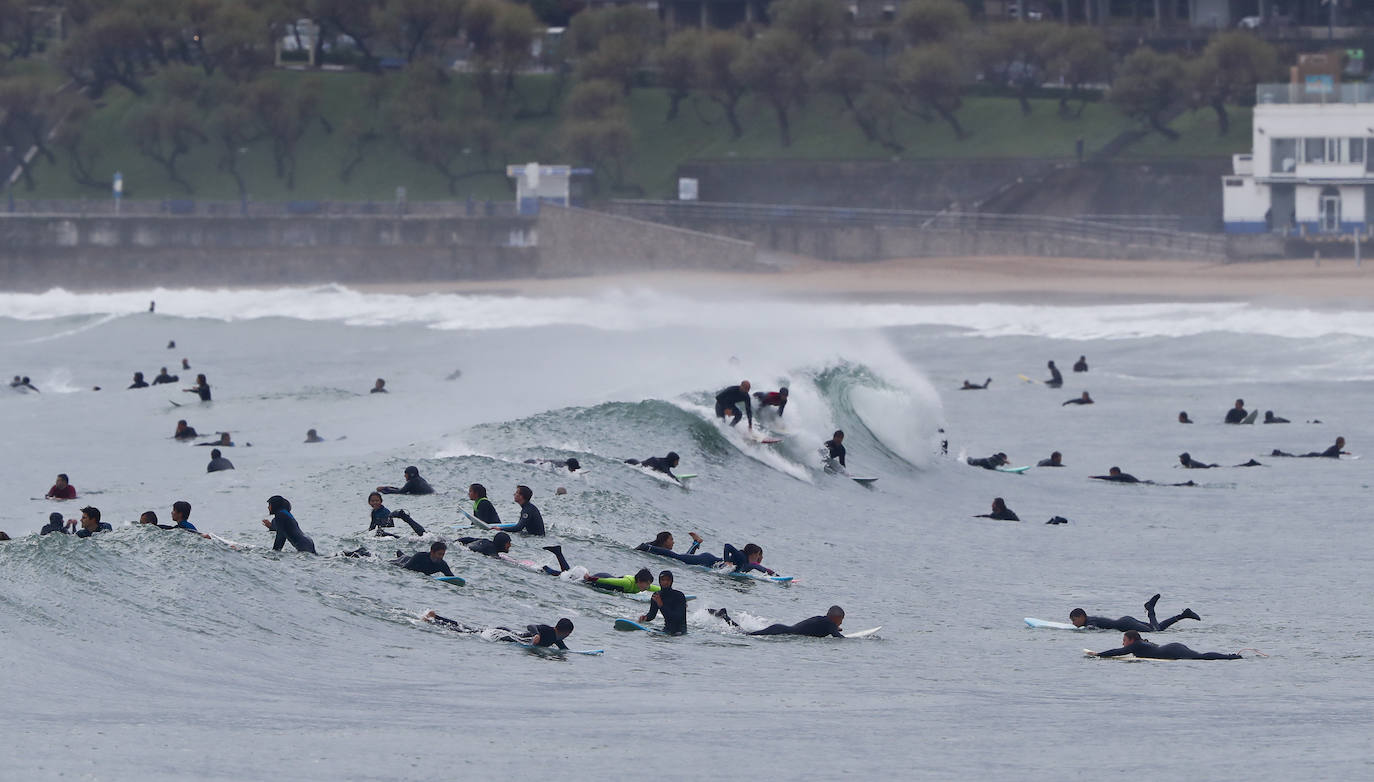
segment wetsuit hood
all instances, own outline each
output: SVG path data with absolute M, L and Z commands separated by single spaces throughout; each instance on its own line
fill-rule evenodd
M 268 499 L 269 510 L 274 513 L 285 511 L 289 512 L 291 509 L 291 504 L 283 497 L 279 495 L 274 495 Z

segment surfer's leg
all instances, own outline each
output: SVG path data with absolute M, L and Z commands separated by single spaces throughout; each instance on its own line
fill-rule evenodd
M 560 566 L 561 572 L 565 572 L 571 568 L 564 556 L 560 545 L 553 545 L 551 546 L 542 547 L 546 550 L 554 554 Z

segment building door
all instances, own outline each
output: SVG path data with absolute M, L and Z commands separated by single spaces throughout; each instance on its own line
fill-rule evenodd
M 1319 216 L 1320 230 L 1325 233 L 1335 233 L 1341 230 L 1341 202 L 1339 191 L 1334 188 L 1329 187 L 1323 189 L 1320 196 L 1319 209 Z

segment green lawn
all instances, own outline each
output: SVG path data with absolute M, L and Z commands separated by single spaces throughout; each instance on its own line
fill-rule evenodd
M 628 102 L 635 137 L 625 187 L 616 192 L 603 177 L 601 193 L 670 198 L 675 191 L 674 170 L 686 160 L 704 158 L 779 159 L 887 159 L 894 154 L 878 144 L 867 141 L 836 98 L 815 95 L 793 118 L 793 146 L 781 147 L 774 114 L 767 105 L 747 98 L 741 105 L 742 138 L 732 139 L 720 108 L 700 95 L 689 99 L 674 122 L 666 122 L 667 94 L 660 89 L 637 89 Z M 341 132 L 329 133 L 317 122 L 302 142 L 294 191 L 275 176 L 270 144 L 260 140 L 241 151 L 241 165 L 253 200 L 393 200 L 397 186 L 406 186 L 410 200 L 509 198 L 512 190 L 502 171 L 460 181 L 457 194 L 450 194 L 442 177 L 410 156 L 393 137 L 378 140 L 347 182 L 339 176 L 348 151 Z M 1083 137 L 1090 152 L 1134 124 L 1106 103 L 1089 103 L 1080 119 L 1060 119 L 1054 100 L 1033 100 L 1033 114 L 1024 117 L 1014 99 L 977 97 L 966 99 L 957 116 L 970 135 L 960 141 L 946 123 L 903 115 L 896 130 L 906 158 L 1071 157 L 1077 137 Z M 82 187 L 68 175 L 66 161 L 34 168 L 39 187 L 29 194 L 19 185 L 16 196 L 44 198 L 109 197 L 108 179 L 117 170 L 123 173 L 127 198 L 185 198 L 237 200 L 237 189 L 230 175 L 217 169 L 215 149 L 203 145 L 184 157 L 178 169 L 195 190 L 189 194 L 168 179 L 160 166 L 139 153 L 124 124 L 136 101 L 130 93 L 112 88 L 88 123 L 88 136 L 99 141 L 100 155 L 94 166 L 101 188 Z M 1189 157 L 1223 154 L 1249 146 L 1249 111 L 1235 110 L 1231 137 L 1217 139 L 1212 111 L 1187 113 L 1174 122 L 1184 138 L 1172 143 L 1152 134 L 1126 153 L 1133 157 Z M 503 170 L 505 163 L 541 162 L 583 164 L 558 153 L 558 119 L 548 115 L 504 122 L 501 135 L 509 149 L 490 164 Z M 355 112 L 366 111 L 361 88 L 373 76 L 357 73 L 311 73 L 321 86 L 322 112 L 337 129 Z M 527 109 L 542 107 L 552 78 L 533 76 L 520 79 L 520 91 Z M 286 80 L 306 78 L 302 73 L 281 71 L 274 77 Z M 455 78 L 455 90 L 471 91 L 469 82 Z M 467 170 L 485 168 L 474 152 Z
M 1172 141 L 1157 133 L 1152 133 L 1124 150 L 1122 156 L 1132 158 L 1211 157 L 1228 157 L 1235 153 L 1250 152 L 1252 144 L 1252 108 L 1231 106 L 1227 109 L 1230 122 L 1229 134 L 1223 136 L 1219 134 L 1216 113 L 1210 108 L 1186 112 L 1175 119 L 1170 127 L 1181 134 L 1180 140 Z

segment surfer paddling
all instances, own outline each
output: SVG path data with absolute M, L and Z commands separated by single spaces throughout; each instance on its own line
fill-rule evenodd
M 545 648 L 555 646 L 562 650 L 567 650 L 564 640 L 574 631 L 574 623 L 569 618 L 560 618 L 554 626 L 542 624 L 528 624 L 524 632 L 518 632 L 505 627 L 490 628 L 503 634 L 495 640 L 523 643 L 532 646 Z M 472 634 L 487 632 L 486 628 L 474 627 L 439 615 L 432 610 L 423 615 L 424 620 L 461 633 Z
M 1161 596 L 1155 593 L 1144 605 L 1147 612 L 1148 622 L 1143 622 L 1131 616 L 1123 616 L 1116 619 L 1087 615 L 1083 608 L 1075 608 L 1070 613 L 1070 621 L 1076 627 L 1124 631 L 1163 631 L 1183 619 L 1202 620 L 1191 608 L 1186 608 L 1180 613 L 1161 622 L 1156 619 L 1155 607 Z
M 1200 653 L 1180 643 L 1171 643 L 1160 646 L 1142 638 L 1137 630 L 1124 632 L 1120 648 L 1095 653 L 1089 652 L 1090 656 L 1103 657 L 1112 657 L 1130 655 L 1140 658 L 1174 660 L 1229 660 L 1242 659 L 1241 655 L 1216 652 Z

